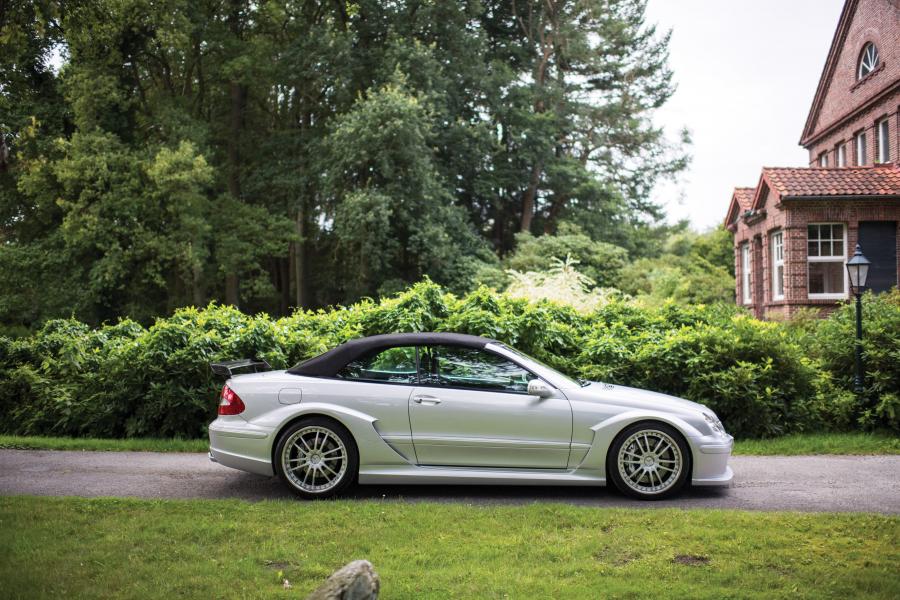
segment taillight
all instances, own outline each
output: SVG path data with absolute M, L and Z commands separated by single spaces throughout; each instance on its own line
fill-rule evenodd
M 231 389 L 227 385 L 223 386 L 218 407 L 218 415 L 237 415 L 241 413 L 245 410 L 245 406 L 241 398 Z

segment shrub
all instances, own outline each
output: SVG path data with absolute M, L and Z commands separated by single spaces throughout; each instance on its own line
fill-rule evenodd
M 391 298 L 320 311 L 302 311 L 278 320 L 216 305 L 182 309 L 146 328 L 129 320 L 93 329 L 73 319 L 53 320 L 32 336 L 14 339 L 0 337 L 0 430 L 6 433 L 114 437 L 139 436 L 199 437 L 214 417 L 219 385 L 208 369 L 209 361 L 250 356 L 265 358 L 276 368 L 286 367 L 354 337 L 380 333 L 435 330 L 478 334 L 504 341 L 570 375 L 661 391 L 697 401 L 712 407 L 737 437 L 762 436 L 821 429 L 886 428 L 900 432 L 900 295 L 866 296 L 866 392 L 861 398 L 852 393 L 854 307 L 845 306 L 829 319 L 792 324 L 757 321 L 732 305 L 680 305 L 670 301 L 650 307 L 613 299 L 587 313 L 543 299 L 535 302 L 482 288 L 458 298 L 427 280 Z
M 536 237 L 526 232 L 516 234 L 516 249 L 505 261 L 508 269 L 518 272 L 543 272 L 553 270 L 555 262 L 569 256 L 580 264 L 579 270 L 595 284 L 605 287 L 613 287 L 619 283 L 619 273 L 626 267 L 628 255 L 625 249 L 609 243 L 593 240 L 578 225 L 564 222 L 560 224 L 556 235 L 543 235 Z
M 900 292 L 895 287 L 891 292 L 877 295 L 867 293 L 863 298 L 863 356 L 865 371 L 863 401 L 853 405 L 850 417 L 865 428 L 885 427 L 896 431 L 900 430 Z M 855 372 L 855 302 L 847 302 L 828 319 L 809 323 L 794 329 L 798 339 L 807 346 L 812 357 L 821 361 L 821 365 L 844 390 L 852 390 Z

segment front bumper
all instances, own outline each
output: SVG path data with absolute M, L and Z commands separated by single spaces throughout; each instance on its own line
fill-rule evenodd
M 692 486 L 729 486 L 733 479 L 733 471 L 728 465 L 728 461 L 731 455 L 734 441 L 733 436 L 726 434 L 722 436 L 709 436 L 697 438 L 691 440 L 694 459 L 692 477 Z
M 273 433 L 251 424 L 240 418 L 224 419 L 220 417 L 209 425 L 209 436 L 210 442 L 209 457 L 211 461 L 236 469 L 267 476 L 274 475 L 271 457 Z

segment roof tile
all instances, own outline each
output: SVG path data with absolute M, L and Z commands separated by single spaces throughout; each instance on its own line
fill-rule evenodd
M 734 190 L 734 196 L 743 212 L 751 209 L 752 203 L 756 189 L 755 187 L 736 187 Z
M 781 197 L 864 196 L 885 195 L 900 196 L 900 167 L 889 163 L 880 165 L 834 168 L 813 167 L 809 168 L 781 168 L 763 167 L 763 177 L 773 191 Z

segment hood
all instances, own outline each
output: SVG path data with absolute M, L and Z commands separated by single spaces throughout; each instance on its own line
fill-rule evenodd
M 582 401 L 602 403 L 611 403 L 623 406 L 656 410 L 679 413 L 694 413 L 705 412 L 713 416 L 713 411 L 701 404 L 666 394 L 630 387 L 597 382 L 592 382 L 587 386 L 581 388 L 579 396 Z

